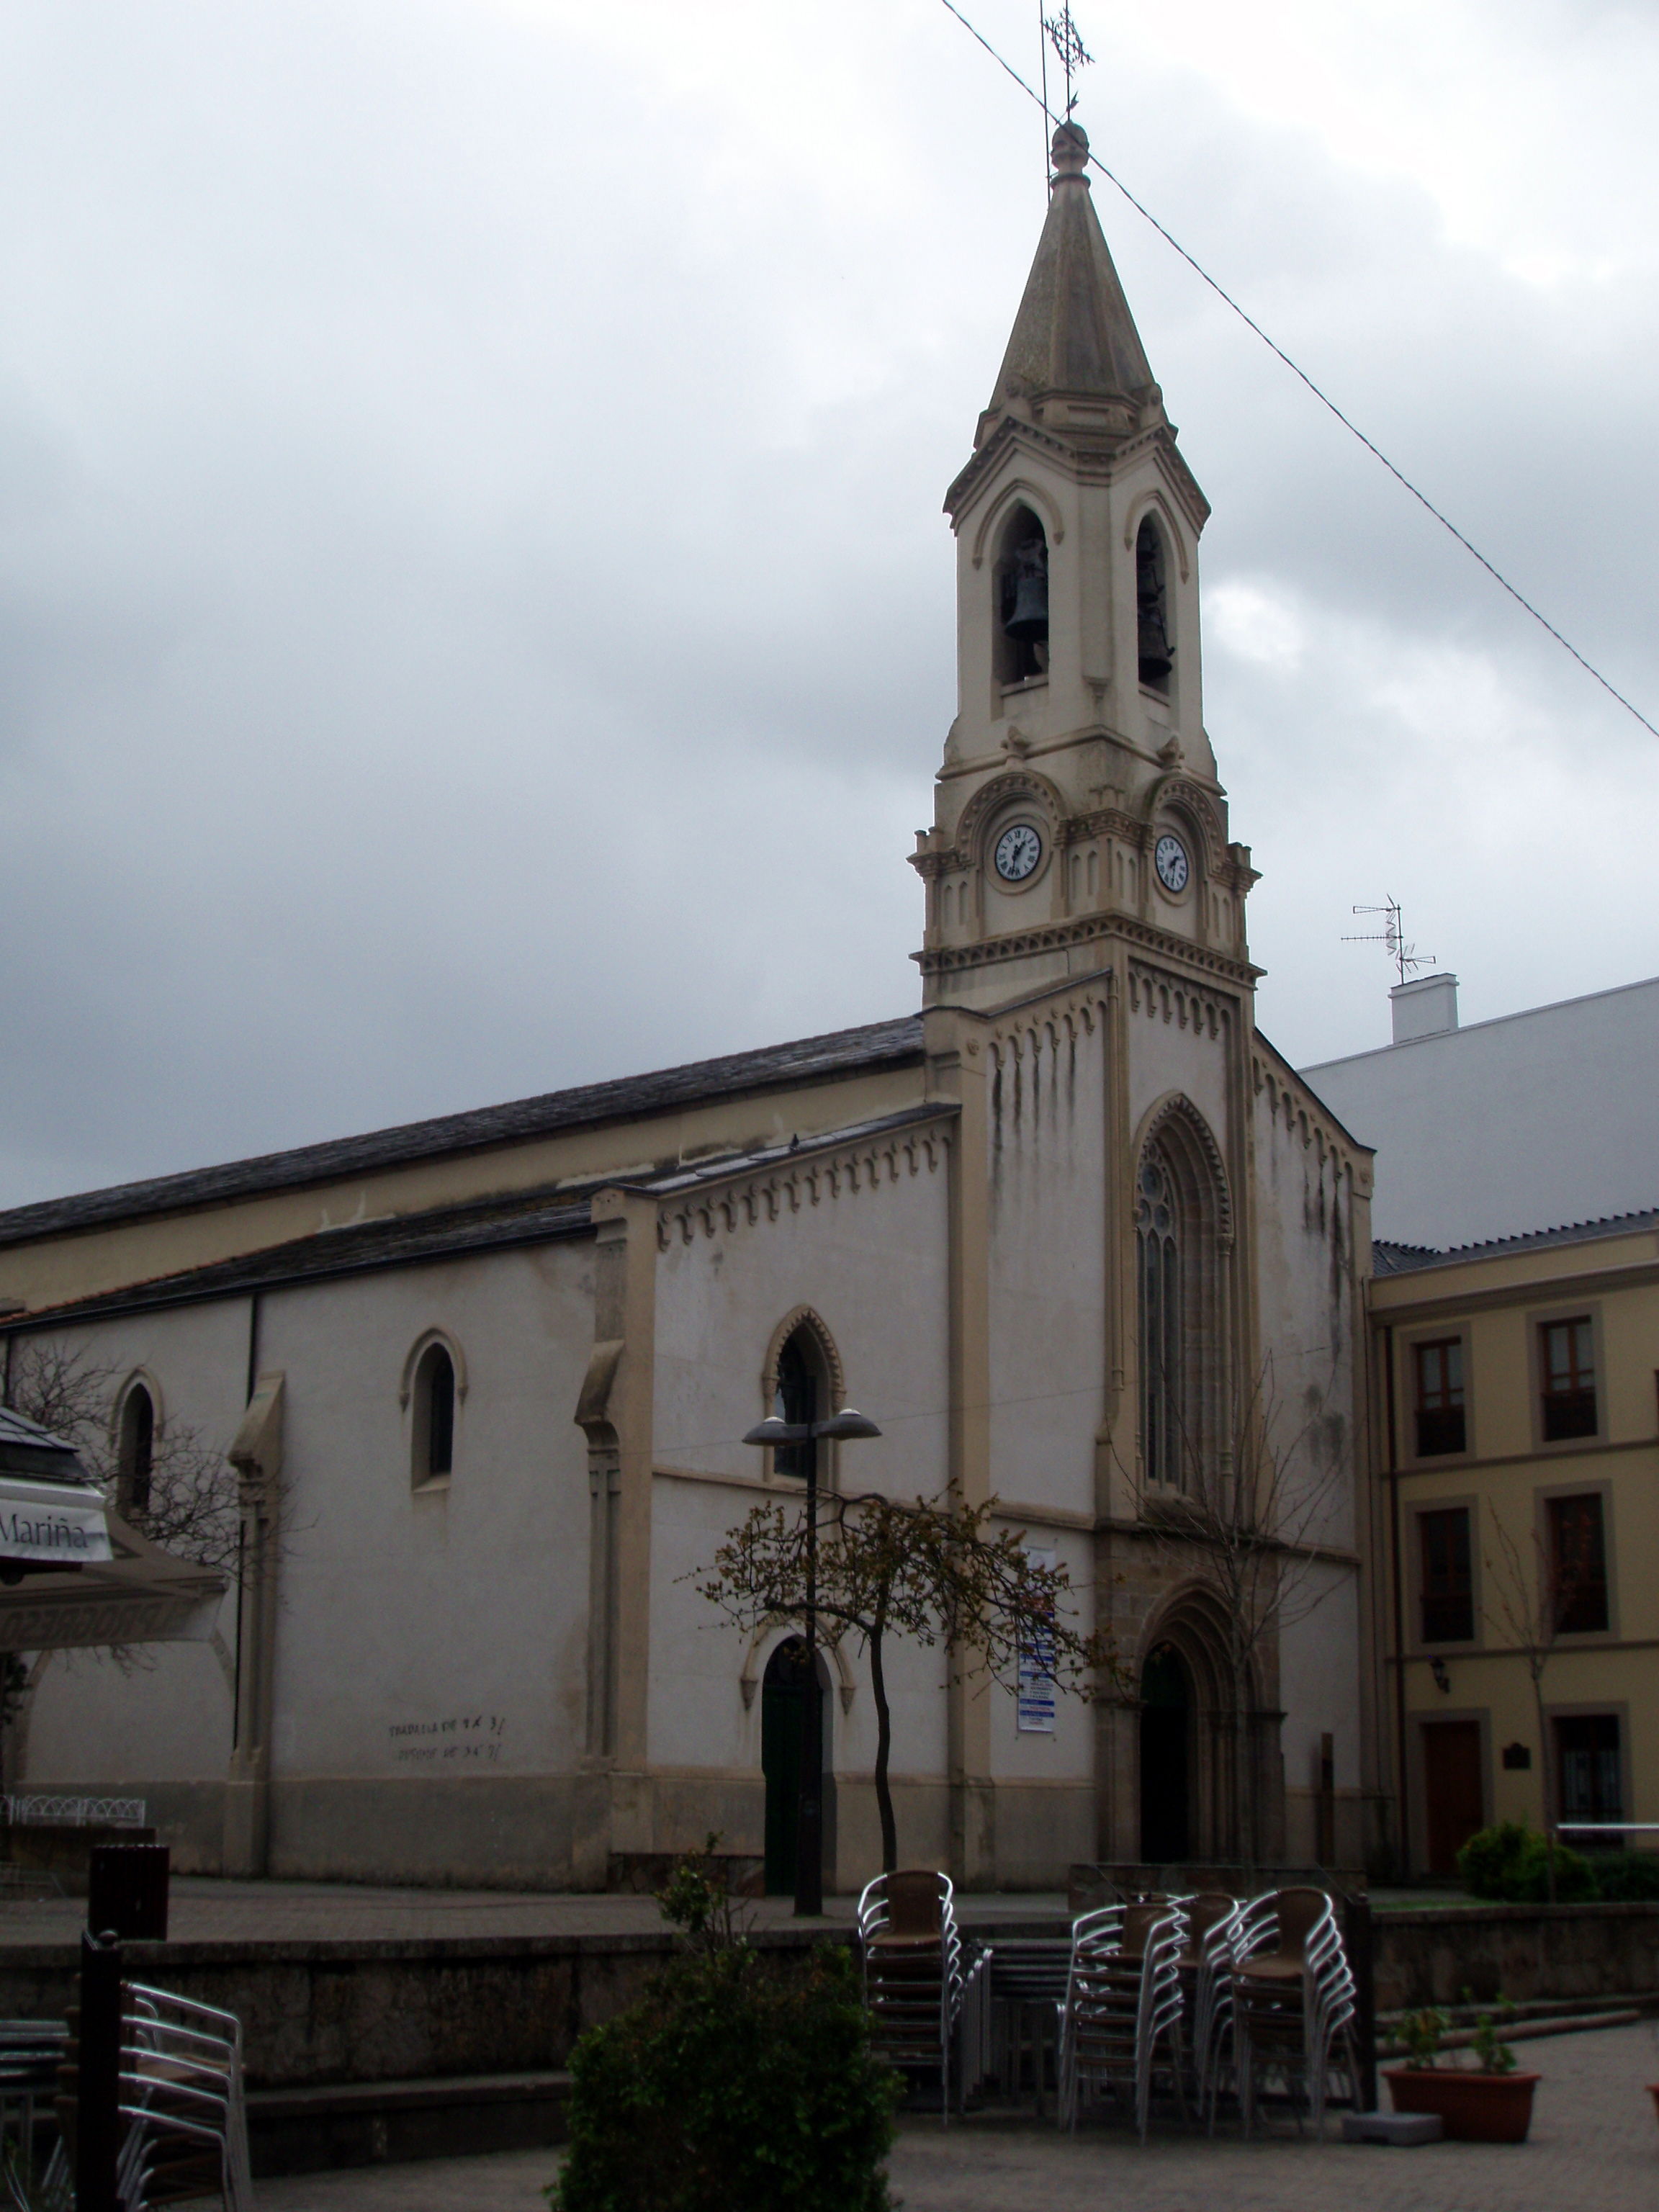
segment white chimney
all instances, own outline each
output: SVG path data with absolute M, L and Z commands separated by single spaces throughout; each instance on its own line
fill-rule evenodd
M 1453 973 L 1443 972 L 1415 978 L 1390 989 L 1394 1045 L 1457 1030 L 1457 978 Z

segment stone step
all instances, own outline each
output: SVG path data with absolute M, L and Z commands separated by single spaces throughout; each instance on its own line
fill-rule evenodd
M 247 2100 L 251 2158 L 255 2176 L 271 2177 L 350 2166 L 542 2147 L 563 2141 L 571 2078 L 568 2072 L 550 2069 L 532 2072 L 250 2090 Z

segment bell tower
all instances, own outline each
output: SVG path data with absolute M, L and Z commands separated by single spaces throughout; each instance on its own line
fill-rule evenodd
M 1244 899 L 1255 878 L 1247 848 L 1228 842 L 1225 801 L 1202 718 L 1197 544 L 1209 507 L 1180 453 L 1092 204 L 1085 131 L 1066 122 L 1053 136 L 1053 190 L 1042 236 L 989 405 L 978 421 L 974 453 L 945 495 L 958 550 L 958 707 L 937 782 L 935 826 L 920 836 L 915 862 L 927 884 L 923 1003 L 992 1008 L 1103 967 L 1113 935 L 1245 963 Z

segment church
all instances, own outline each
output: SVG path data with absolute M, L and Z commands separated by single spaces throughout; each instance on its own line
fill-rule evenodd
M 1060 1887 L 1076 1862 L 1364 1863 L 1388 1837 L 1364 1378 L 1371 1159 L 1256 1029 L 1247 925 L 1250 850 L 1235 839 L 1202 712 L 1199 541 L 1209 508 L 1180 451 L 1093 207 L 1082 131 L 1056 131 L 1048 212 L 1000 369 L 945 506 L 957 547 L 958 697 L 914 864 L 927 890 L 919 1010 L 870 1026 L 17 1209 L 0 1217 L 0 1325 L 12 1358 L 50 1344 L 100 1376 L 127 1510 L 169 1431 L 210 1438 L 236 1472 L 242 1566 L 210 1643 L 157 1646 L 136 1666 L 82 1653 L 36 1657 L 8 1742 L 9 1788 L 142 1797 L 181 1870 L 590 1889 L 624 1884 L 712 1831 L 787 1888 L 787 1620 L 740 1636 L 696 1592 L 697 1572 L 758 1501 L 799 1507 L 792 1457 L 742 1440 L 781 1401 L 796 1420 L 854 1405 L 880 1432 L 820 1454 L 828 1488 L 997 1501 L 998 1524 L 1067 1571 L 1084 1627 L 1110 1630 L 1122 1672 L 1097 1698 L 1022 1697 L 903 1642 L 887 1652 L 900 1854 L 978 1888 Z M 854 1889 L 880 1867 L 866 1657 L 850 1638 L 822 1653 L 826 1887 Z

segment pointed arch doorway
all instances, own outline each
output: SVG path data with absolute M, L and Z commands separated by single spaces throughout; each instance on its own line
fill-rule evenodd
M 1193 1855 L 1194 1777 L 1192 1771 L 1194 1699 L 1192 1675 L 1184 1659 L 1172 1643 L 1158 1644 L 1148 1656 L 1143 1672 L 1139 1721 L 1140 1857 L 1144 1864 L 1165 1865 L 1184 1863 Z
M 806 1654 L 804 1638 L 793 1634 L 779 1644 L 769 1660 L 762 1681 L 762 1766 L 765 1786 L 764 1860 L 766 1894 L 793 1895 L 796 1886 L 797 1831 L 802 1753 L 805 1731 Z M 826 1887 L 830 1886 L 836 1844 L 831 1744 L 832 1712 L 828 1672 L 820 1654 L 817 1687 L 823 1766 L 822 1796 L 823 1847 Z

